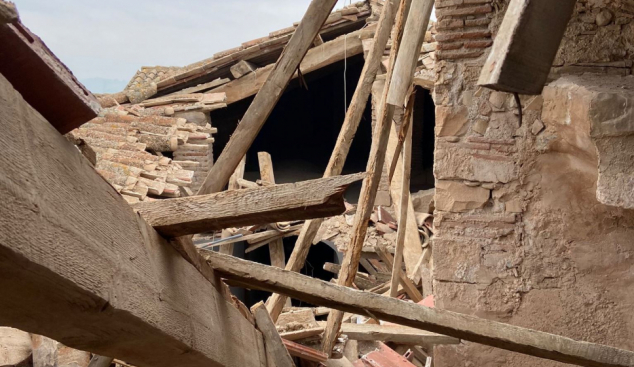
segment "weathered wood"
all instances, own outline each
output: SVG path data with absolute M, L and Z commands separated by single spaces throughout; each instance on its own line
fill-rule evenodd
M 101 109 L 100 103 L 73 75 L 66 67 L 46 46 L 39 37 L 32 33 L 23 25 L 19 22 L 0 26 L 0 72 L 23 97 L 26 101 L 51 123 L 60 133 L 65 134 L 84 123 L 96 117 Z
M 230 67 L 230 71 L 234 78 L 238 79 L 242 77 L 247 74 L 254 72 L 258 67 L 254 64 L 250 62 L 245 60 L 242 60 Z
M 279 335 L 284 339 L 291 341 L 299 340 L 320 335 L 323 331 L 325 327 L 313 327 L 311 328 L 284 332 Z
M 356 324 L 356 323 L 343 323 L 341 329 L 342 334 L 346 334 L 350 339 L 362 341 L 373 341 L 392 342 L 401 344 L 416 345 L 423 345 L 460 344 L 460 339 L 435 333 L 431 333 L 423 330 L 397 325 Z M 325 322 L 317 322 L 320 326 L 325 327 Z
M 378 111 L 378 117 L 373 136 L 370 154 L 366 169 L 368 174 L 362 185 L 352 231 L 351 239 L 342 262 L 342 268 L 338 277 L 337 284 L 345 286 L 351 286 L 357 271 L 367 231 L 368 223 L 373 210 L 376 196 L 385 161 L 385 154 L 395 109 L 395 106 L 387 103 L 387 98 L 394 73 L 394 65 L 402 36 L 401 31 L 404 25 L 402 15 L 396 23 L 395 38 L 390 52 L 385 85 Z M 322 350 L 330 356 L 343 318 L 343 313 L 335 310 L 329 314 L 327 326 L 322 341 Z M 401 0 L 401 9 L 405 9 L 407 0 Z
M 262 332 L 267 353 L 271 356 L 275 364 L 275 367 L 296 367 L 278 332 L 263 302 L 259 302 L 251 308 L 251 310 L 255 319 L 257 328 Z
M 8 23 L 12 23 L 18 20 L 18 13 L 14 3 L 8 2 L 4 0 L 0 0 L 0 26 Z
M 350 184 L 363 179 L 364 173 L 345 176 L 306 181 L 297 183 L 262 187 L 256 189 L 234 190 L 214 194 L 139 203 L 133 206 L 146 221 L 160 233 L 169 237 L 175 237 L 227 228 L 294 220 L 299 220 L 339 215 L 345 211 L 343 193 Z
M 397 280 L 396 284 L 391 283 L 390 287 L 390 291 L 389 295 L 392 297 L 398 297 L 398 284 L 400 283 L 407 294 L 414 302 L 419 302 L 423 300 L 422 294 L 412 282 L 404 273 L 401 268 L 396 268 L 398 269 L 397 276 Z M 377 247 L 377 253 L 383 262 L 394 270 L 395 266 L 393 265 L 395 264 L 393 256 L 383 247 Z M 394 277 L 391 279 L 394 280 Z
M 373 288 L 379 285 L 377 279 L 371 279 L 368 275 L 363 273 L 357 272 L 354 280 L 354 284 L 358 288 L 362 290 L 368 290 Z M 328 262 L 324 264 L 323 269 L 334 274 L 338 274 L 340 272 L 341 266 L 337 264 L 329 263 Z
M 374 37 L 374 42 L 363 68 L 360 79 L 348 109 L 334 149 L 323 177 L 328 177 L 340 175 L 344 165 L 369 97 L 386 46 L 394 23 L 397 11 L 396 0 L 385 1 L 379 21 L 378 27 Z M 298 272 L 302 269 L 312 244 L 323 221 L 318 219 L 306 222 L 299 235 L 292 253 L 285 269 Z M 267 308 L 275 321 L 282 310 L 286 297 L 281 295 L 273 294 L 267 303 Z
M 234 172 L 230 178 L 228 185 L 228 190 L 236 190 L 240 189 L 240 181 L 244 175 L 245 170 L 246 166 L 246 154 L 240 162 L 236 168 Z M 226 243 L 220 246 L 219 251 L 225 254 L 233 255 L 235 245 L 232 241 L 232 243 Z M 221 238 L 226 238 L 230 236 L 230 233 L 224 228 L 221 233 Z
M 246 153 L 266 121 L 312 43 L 337 1 L 338 0 L 313 0 L 307 11 L 264 84 L 257 94 L 250 106 L 200 188 L 198 195 L 216 193 L 223 189 L 239 162 Z
M 310 49 L 301 63 L 299 67 L 303 74 L 318 70 L 342 60 L 347 57 L 351 57 L 362 53 L 362 44 L 359 36 L 361 32 L 354 32 L 348 35 L 347 40 L 340 38 L 327 42 L 320 46 Z M 246 74 L 242 77 L 213 90 L 213 92 L 224 92 L 227 96 L 227 103 L 230 104 L 244 99 L 256 94 L 262 87 L 274 68 L 274 63 L 258 69 L 253 73 Z M 298 78 L 298 73 L 292 74 L 292 79 Z
M 493 46 L 488 58 L 481 72 L 478 85 L 505 92 L 533 95 L 540 94 L 546 82 L 575 5 L 576 0 L 512 0 L 508 6 L 504 19 L 495 38 Z
M 98 355 L 94 355 L 91 359 L 89 364 L 88 367 L 109 367 L 112 363 L 114 359 L 110 357 L 107 357 Z
M 400 182 L 401 186 L 399 208 L 399 212 L 397 236 L 392 273 L 390 292 L 390 297 L 397 297 L 398 286 L 402 271 L 403 257 L 403 253 L 405 242 L 408 220 L 407 222 L 410 197 L 409 192 L 410 185 L 411 165 L 412 143 L 412 124 L 403 121 L 404 126 L 407 130 L 402 150 L 402 173 Z M 422 294 L 420 298 L 422 299 Z
M 310 361 L 323 363 L 328 359 L 327 355 L 314 349 L 291 341 L 284 339 L 282 339 L 286 347 L 291 355 L 296 357 Z
M 2 154 L 0 158 L 0 249 L 0 324 L 50 337 L 70 347 L 120 358 L 139 366 L 262 367 L 264 357 L 261 335 L 231 304 L 227 303 L 207 280 L 134 212 L 125 201 L 90 165 L 77 149 L 24 100 L 4 77 L 0 75 L 0 121 Z M 32 179 L 35 172 L 46 180 Z M 207 265 L 203 271 L 213 272 Z M 254 352 L 243 353 L 246 348 Z
M 276 238 L 269 243 L 269 249 L 271 265 L 281 268 L 285 268 L 285 257 L 283 239 L 281 238 Z M 275 184 L 275 179 L 271 155 L 266 152 L 258 152 L 258 157 L 261 179 L 272 184 Z
M 231 279 L 230 283 L 252 289 L 257 289 L 286 294 L 291 297 L 313 304 L 373 317 L 386 321 L 478 343 L 560 362 L 593 367 L 624 367 L 634 365 L 634 352 L 597 344 L 573 340 L 565 337 L 435 308 L 430 308 L 413 303 L 360 291 L 337 285 L 292 272 L 214 253 L 206 253 L 205 257 L 208 263 L 222 278 Z
M 412 85 L 412 80 L 431 15 L 435 1 L 433 0 L 412 0 L 411 5 L 398 55 L 394 67 L 394 75 L 387 99 L 387 103 L 398 107 L 402 107 L 406 100 L 408 92 Z

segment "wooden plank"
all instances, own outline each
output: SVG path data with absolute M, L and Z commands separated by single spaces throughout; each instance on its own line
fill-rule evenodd
M 0 287 L 0 324 L 49 337 L 73 348 L 123 359 L 137 366 L 263 367 L 264 352 L 261 335 L 204 277 L 134 212 L 125 201 L 92 167 L 76 148 L 23 99 L 4 77 L 0 75 L 0 121 L 2 154 L 0 158 Z M 214 273 L 207 265 L 203 271 Z M 253 353 L 242 353 L 247 348 Z
M 240 162 L 236 168 L 234 172 L 230 178 L 228 185 L 228 190 L 238 190 L 241 188 L 239 180 L 240 181 L 244 175 L 246 164 L 246 154 Z M 235 246 L 233 242 L 228 242 L 223 244 L 219 247 L 219 251 L 224 254 L 233 255 Z M 232 235 L 224 228 L 221 233 L 221 238 L 226 238 Z
M 300 70 L 305 74 L 315 71 L 342 60 L 346 57 L 351 57 L 362 53 L 362 43 L 358 36 L 362 33 L 358 31 L 348 35 L 347 39 L 339 38 L 325 43 L 309 50 L 300 65 Z M 226 92 L 228 104 L 234 103 L 256 94 L 264 84 L 274 68 L 274 63 L 258 69 L 253 73 L 246 74 L 241 77 L 213 90 L 212 92 Z M 292 75 L 292 79 L 297 78 L 297 73 Z
M 546 82 L 575 5 L 576 0 L 511 0 L 503 21 L 497 34 L 489 56 L 481 72 L 478 85 L 504 92 L 532 95 L 540 94 Z
M 97 116 L 101 108 L 98 101 L 73 75 L 66 67 L 46 46 L 39 37 L 32 33 L 17 20 L 10 24 L 0 25 L 0 72 L 23 97 L 26 101 L 49 121 L 60 133 L 65 134 Z
M 280 268 L 285 268 L 285 258 L 283 238 L 276 238 L 269 243 L 269 249 L 271 265 Z M 275 179 L 271 155 L 266 152 L 258 152 L 258 157 L 261 179 L 266 182 L 273 184 L 275 184 Z
M 259 302 L 251 308 L 257 327 L 262 333 L 267 352 L 273 359 L 275 367 L 296 367 L 278 332 L 263 302 Z
M 323 177 L 328 177 L 340 175 L 367 104 L 376 75 L 396 17 L 396 0 L 385 1 L 377 30 L 374 36 L 374 42 L 363 68 L 359 81 L 346 115 L 334 149 Z M 297 272 L 302 269 L 312 244 L 323 221 L 318 219 L 307 221 L 301 231 L 287 265 L 286 269 Z M 274 293 L 267 303 L 267 308 L 274 320 L 280 315 L 285 303 L 285 297 Z
M 350 339 L 364 341 L 374 341 L 391 342 L 410 345 L 423 345 L 460 344 L 460 339 L 439 334 L 433 333 L 418 329 L 397 325 L 356 324 L 354 323 L 343 323 L 341 329 L 342 333 L 347 335 Z M 317 322 L 320 326 L 325 327 L 325 322 Z
M 284 344 L 288 350 L 291 355 L 296 357 L 310 361 L 323 363 L 328 359 L 327 355 L 314 349 L 282 338 Z
M 397 236 L 391 280 L 390 293 L 390 297 L 397 297 L 399 279 L 402 273 L 403 255 L 408 223 L 408 213 L 410 198 L 409 192 L 410 188 L 411 163 L 412 147 L 412 126 L 411 122 L 403 121 L 403 127 L 407 129 L 402 151 L 402 173 L 400 183 L 401 188 L 400 193 L 398 225 Z M 406 289 L 410 289 L 407 285 L 403 284 Z M 416 227 L 416 235 L 418 235 L 418 228 Z M 408 283 L 409 279 L 404 281 Z M 419 297 L 422 299 L 422 295 Z
M 324 327 L 313 327 L 311 328 L 284 332 L 279 335 L 284 339 L 291 341 L 299 340 L 320 335 L 324 331 Z
M 247 74 L 251 73 L 258 69 L 257 65 L 245 60 L 242 60 L 230 67 L 230 71 L 234 78 L 238 79 L 242 77 Z
M 257 94 L 250 106 L 203 183 L 198 193 L 200 195 L 216 193 L 223 189 L 239 162 L 246 153 L 266 121 L 301 62 L 319 31 L 338 0 L 313 0 L 307 11 L 264 84 Z
M 398 107 L 402 107 L 406 100 L 408 92 L 412 85 L 412 80 L 429 22 L 435 1 L 433 0 L 412 0 L 401 44 L 394 68 L 394 75 L 389 94 L 387 98 L 387 103 Z
M 398 287 L 399 282 L 403 287 L 408 296 L 415 302 L 417 303 L 423 300 L 422 294 L 412 282 L 404 273 L 401 268 L 397 268 L 398 270 L 397 275 L 398 275 L 397 279 L 400 281 L 393 286 L 391 283 L 390 288 L 390 293 L 389 293 L 391 297 L 397 297 Z M 383 262 L 384 262 L 394 270 L 394 258 L 385 248 L 381 247 L 377 247 L 377 253 Z
M 205 257 L 209 265 L 223 278 L 230 279 L 230 283 L 252 289 L 257 289 L 286 294 L 291 297 L 313 304 L 377 318 L 381 320 L 445 335 L 464 340 L 565 363 L 596 367 L 624 367 L 634 365 L 634 352 L 593 343 L 578 341 L 565 337 L 435 308 L 430 308 L 413 303 L 356 290 L 316 279 L 296 273 L 214 253 L 205 253 Z
M 134 209 L 152 226 L 160 233 L 168 237 L 176 237 L 233 227 L 324 217 L 342 214 L 345 210 L 343 194 L 349 185 L 364 178 L 365 174 L 352 175 L 306 181 L 297 183 L 262 187 L 255 189 L 236 190 L 207 195 L 202 195 L 134 204 Z
M 395 106 L 387 103 L 387 99 L 394 72 L 394 64 L 402 36 L 402 30 L 404 26 L 403 17 L 400 17 L 396 24 L 395 32 L 396 36 L 391 49 L 388 64 L 385 87 L 381 99 L 376 126 L 373 136 L 370 154 L 366 169 L 368 175 L 363 182 L 359 198 L 350 241 L 342 262 L 342 267 L 337 280 L 337 284 L 345 286 L 351 286 L 357 271 L 367 231 L 369 220 L 374 208 L 374 204 L 384 165 L 389 134 L 395 110 Z M 322 350 L 330 356 L 343 318 L 343 312 L 335 310 L 328 315 L 327 325 L 322 342 Z M 406 0 L 402 0 L 400 5 L 402 9 L 406 8 Z

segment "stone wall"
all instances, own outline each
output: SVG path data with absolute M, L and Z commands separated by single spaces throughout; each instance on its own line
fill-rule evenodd
M 524 117 L 520 127 L 516 103 L 512 95 L 477 88 L 476 82 L 509 0 L 437 0 L 436 105 L 436 146 L 434 171 L 436 179 L 436 237 L 433 243 L 433 281 L 437 307 L 585 340 L 634 350 L 634 260 L 634 210 L 627 209 L 634 190 L 634 147 L 631 123 L 631 71 L 634 54 L 634 1 L 579 0 L 552 72 L 553 83 L 539 96 L 521 96 Z M 469 343 L 456 346 L 442 346 L 435 349 L 435 366 L 556 366 L 560 364 Z

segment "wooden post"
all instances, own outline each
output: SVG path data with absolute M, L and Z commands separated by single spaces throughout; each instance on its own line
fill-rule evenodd
M 258 155 L 259 164 L 261 179 L 271 184 L 275 184 L 275 179 L 271 155 L 266 152 L 259 152 Z M 269 248 L 271 265 L 280 268 L 285 268 L 285 256 L 283 243 L 283 239 L 279 238 L 271 241 L 269 244 Z
M 411 121 L 403 121 L 403 126 L 407 128 L 402 151 L 402 170 L 400 207 L 400 215 L 398 219 L 398 223 L 397 240 L 394 257 L 394 262 L 392 270 L 392 274 L 390 292 L 390 297 L 396 297 L 397 295 L 400 274 L 402 273 L 403 250 L 407 228 L 407 224 L 409 201 L 409 193 L 411 169 L 412 139 L 412 125 Z
M 405 24 L 397 22 L 396 35 L 390 54 L 385 86 L 381 100 L 381 104 L 379 108 L 378 120 L 375 129 L 369 159 L 366 170 L 368 175 L 363 182 L 353 226 L 350 243 L 345 254 L 337 281 L 338 285 L 349 286 L 353 284 L 366 235 L 369 220 L 374 207 L 374 203 L 385 160 L 385 156 L 390 130 L 395 109 L 394 105 L 388 104 L 387 100 L 393 76 L 393 69 L 401 40 L 401 28 Z M 327 324 L 322 341 L 322 350 L 330 356 L 343 318 L 343 312 L 334 310 L 328 315 Z M 401 7 L 405 8 L 405 0 L 401 1 Z
M 228 186 L 228 190 L 236 190 L 240 189 L 239 181 L 244 175 L 246 164 L 246 154 L 240 162 L 238 166 L 230 178 Z M 219 251 L 224 254 L 233 255 L 235 245 L 233 243 L 230 243 L 219 246 Z M 227 229 L 223 229 L 221 233 L 221 238 L 226 238 L 231 236 L 231 233 Z
M 276 328 L 274 323 L 262 302 L 259 302 L 250 309 L 255 319 L 256 325 L 263 335 L 265 347 L 267 352 L 273 360 L 275 367 L 296 367 Z
M 634 352 L 597 344 L 575 340 L 565 337 L 441 309 L 427 307 L 413 303 L 341 286 L 299 274 L 215 253 L 209 253 L 205 256 L 209 265 L 231 284 L 285 294 L 312 304 L 377 318 L 381 320 L 428 331 L 494 347 L 556 361 L 584 366 L 601 367 L 634 367 Z
M 397 272 L 397 282 L 394 288 L 395 295 L 391 297 L 396 297 L 398 289 L 398 285 L 400 281 L 400 283 L 407 294 L 414 302 L 419 302 L 423 300 L 423 296 L 414 283 L 405 275 L 403 271 L 399 268 Z M 394 268 L 394 259 L 392 255 L 383 247 L 377 247 L 377 253 L 381 259 L 381 260 L 385 262 L 387 266 Z M 392 289 L 390 287 L 390 292 Z
M 374 37 L 374 43 L 369 53 L 354 94 L 328 165 L 323 177 L 340 175 L 367 103 L 377 73 L 395 20 L 398 0 L 387 0 L 384 5 L 377 30 Z M 318 219 L 305 222 L 301 231 L 287 265 L 286 270 L 298 272 L 302 269 L 313 241 L 323 221 Z M 286 297 L 278 294 L 273 294 L 267 303 L 267 308 L 275 321 L 283 309 Z
M 546 82 L 576 2 L 575 0 L 512 0 L 508 6 L 505 16 L 496 37 L 490 54 L 482 69 L 478 85 L 506 92 L 533 95 L 540 94 Z
M 322 26 L 337 2 L 337 0 L 313 0 L 306 13 L 284 50 L 267 80 L 258 93 L 203 183 L 198 194 L 208 194 L 221 191 L 258 134 L 314 40 Z

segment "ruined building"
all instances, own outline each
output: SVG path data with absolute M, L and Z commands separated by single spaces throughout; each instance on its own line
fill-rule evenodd
M 93 96 L 20 19 L 14 4 L 0 0 L 0 123 L 3 129 L 0 195 L 0 366 L 212 366 L 216 367 L 365 366 L 634 366 L 634 77 L 634 0 L 369 0 L 333 10 L 336 0 L 313 0 L 302 21 L 187 66 L 143 66 L 120 93 Z

